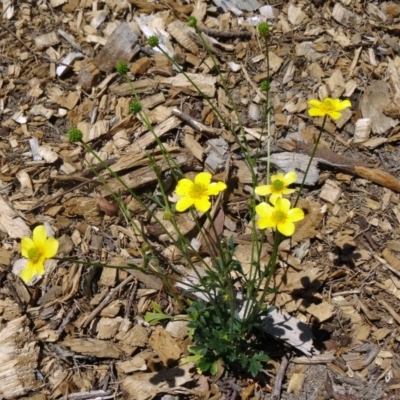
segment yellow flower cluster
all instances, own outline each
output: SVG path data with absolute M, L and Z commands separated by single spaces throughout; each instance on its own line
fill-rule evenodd
M 297 180 L 297 174 L 291 171 L 284 175 L 281 173 L 271 176 L 271 184 L 267 185 L 262 185 L 255 188 L 255 193 L 262 196 L 270 195 L 269 200 L 270 204 L 263 202 L 259 203 L 255 208 L 256 213 L 259 217 L 257 224 L 260 229 L 272 228 L 276 229 L 285 236 L 289 236 L 293 235 L 295 228 L 294 222 L 301 221 L 304 217 L 304 212 L 299 208 L 290 209 L 290 201 L 283 198 L 283 195 L 291 194 L 296 190 L 292 189 L 289 189 L 288 186 Z
M 297 174 L 294 172 L 289 172 L 285 175 L 282 174 L 272 175 L 271 180 L 271 184 L 258 186 L 255 190 L 256 194 L 263 196 L 267 195 L 271 195 L 269 200 L 272 205 L 262 202 L 255 207 L 256 214 L 260 217 L 257 222 L 259 229 L 274 228 L 286 236 L 290 236 L 294 233 L 295 227 L 294 223 L 304 218 L 304 212 L 299 208 L 290 209 L 290 201 L 281 196 L 293 193 L 295 189 L 289 189 L 288 186 L 297 180 Z M 226 184 L 222 182 L 211 182 L 212 175 L 205 172 L 197 174 L 193 181 L 186 178 L 179 180 L 175 192 L 180 198 L 176 204 L 176 209 L 179 213 L 185 211 L 193 205 L 197 211 L 206 212 L 211 208 L 210 196 L 215 196 L 227 188 Z

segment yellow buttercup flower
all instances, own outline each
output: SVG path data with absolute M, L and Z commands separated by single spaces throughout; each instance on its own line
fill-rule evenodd
M 284 175 L 280 173 L 271 176 L 271 185 L 263 185 L 255 187 L 255 192 L 257 195 L 264 196 L 271 194 L 270 198 L 270 202 L 274 204 L 277 198 L 293 193 L 296 189 L 289 189 L 288 186 L 293 183 L 297 180 L 297 175 L 294 171 L 290 171 Z
M 183 212 L 193 205 L 198 211 L 205 212 L 209 210 L 211 206 L 211 203 L 209 197 L 212 195 L 218 195 L 219 193 L 227 188 L 226 184 L 222 182 L 211 182 L 212 176 L 210 173 L 202 172 L 197 174 L 193 181 L 186 178 L 179 180 L 175 191 L 177 195 L 182 196 L 176 204 L 176 211 Z
M 53 258 L 57 253 L 59 244 L 57 240 L 53 238 L 47 238 L 46 228 L 43 226 L 37 226 L 33 231 L 33 238 L 22 238 L 21 243 L 21 255 L 29 260 L 28 261 L 25 267 L 22 271 L 20 275 L 24 282 L 29 283 L 36 275 L 40 276 L 44 274 L 45 271 L 44 266 L 45 259 Z
M 258 204 L 255 208 L 257 214 L 260 218 L 258 219 L 257 224 L 260 229 L 272 228 L 276 229 L 285 236 L 289 236 L 293 235 L 295 228 L 294 222 L 301 221 L 304 217 L 303 209 L 297 208 L 290 209 L 290 200 L 278 197 L 273 206 L 264 202 Z
M 320 116 L 325 117 L 323 116 L 328 116 L 334 120 L 339 119 L 342 115 L 341 111 L 347 108 L 351 107 L 351 102 L 348 100 L 333 99 L 328 97 L 321 102 L 314 99 L 307 102 L 312 107 L 307 111 L 311 117 Z

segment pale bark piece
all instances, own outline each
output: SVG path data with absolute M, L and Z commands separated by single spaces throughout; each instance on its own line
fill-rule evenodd
M 62 76 L 72 68 L 74 61 L 80 59 L 84 58 L 84 54 L 77 52 L 72 52 L 74 53 L 69 53 L 67 56 L 62 59 L 60 64 L 57 68 L 56 71 L 57 76 L 61 77 Z
M 332 204 L 336 204 L 340 198 L 342 191 L 341 189 L 335 181 L 328 179 L 325 183 L 320 193 L 320 199 L 324 201 L 328 202 Z
M 138 38 L 128 23 L 123 23 L 116 28 L 108 39 L 107 43 L 97 56 L 93 60 L 93 62 L 98 69 L 104 72 L 111 73 L 118 61 L 130 62 L 139 49 L 135 47 L 138 42 Z
M 304 56 L 308 61 L 313 62 L 325 56 L 325 54 L 318 52 L 313 49 L 313 42 L 302 42 L 296 46 L 296 55 L 300 57 L 300 56 Z
M 357 121 L 355 125 L 354 136 L 354 143 L 361 143 L 365 142 L 369 139 L 371 131 L 372 126 L 371 119 L 369 118 L 364 118 L 357 120 Z
M 154 353 L 151 351 L 144 351 L 125 361 L 119 362 L 116 363 L 116 369 L 121 373 L 127 374 L 138 371 L 146 371 L 148 367 L 147 366 L 147 361 L 154 357 Z
M 149 335 L 145 327 L 138 324 L 131 329 L 125 333 L 119 333 L 115 338 L 124 343 L 119 343 L 119 347 L 124 348 L 125 346 L 138 347 L 144 347 L 148 344 L 149 340 Z M 123 344 L 123 347 L 120 345 Z
M 125 397 L 131 400 L 148 400 L 153 398 L 160 393 L 168 393 L 172 395 L 184 393 L 183 388 L 179 387 L 191 381 L 193 373 L 189 372 L 195 368 L 194 362 L 183 365 L 165 370 L 149 373 L 143 373 L 139 372 L 125 378 L 121 382 L 121 387 L 125 395 Z
M 228 156 L 229 150 L 229 145 L 222 137 L 215 139 L 211 139 L 206 142 L 208 146 L 206 150 L 207 158 L 206 156 L 205 164 L 210 171 L 213 175 L 223 170 L 225 167 Z
M 187 325 L 189 321 L 185 320 L 172 320 L 174 321 L 169 321 L 165 329 L 172 337 L 177 338 L 182 340 L 186 337 L 188 336 L 188 329 Z M 182 318 L 187 318 L 187 316 L 182 316 Z
M 387 263 L 400 275 L 400 260 L 387 248 L 385 248 L 382 253 L 383 256 Z M 396 250 L 399 251 L 400 251 L 400 250 Z
M 39 36 L 35 38 L 35 45 L 40 49 L 56 45 L 60 42 L 60 38 L 59 37 L 55 31 L 54 31 Z
M 289 344 L 300 351 L 304 354 L 310 357 L 313 353 L 318 355 L 319 351 L 313 348 L 313 334 L 310 327 L 305 323 L 290 315 L 284 312 L 273 309 L 264 320 L 264 323 L 262 327 L 263 331 Z
M 216 92 L 216 77 L 211 75 L 189 73 L 185 73 L 201 90 L 206 96 L 210 97 L 214 97 Z M 162 85 L 166 85 L 175 89 L 197 94 L 197 92 L 190 81 L 182 74 L 177 74 L 176 76 L 168 78 L 161 78 L 159 82 Z
M 50 119 L 53 114 L 54 114 L 54 110 L 49 109 L 40 104 L 36 104 L 30 109 L 30 113 L 35 116 L 41 115 L 47 119 Z
M 372 132 L 375 134 L 383 134 L 389 129 L 397 125 L 399 121 L 388 117 L 383 114 L 383 109 L 391 103 L 391 98 L 389 92 L 389 85 L 383 81 L 374 81 L 365 91 L 360 103 L 360 107 L 362 112 L 363 118 L 370 118 L 372 125 Z
M 369 2 L 366 6 L 366 10 L 369 15 L 370 13 L 370 16 L 374 17 L 375 20 L 380 23 L 382 22 L 386 22 L 387 18 L 386 14 L 381 10 L 379 9 L 377 5 L 370 3 Z
M 30 178 L 27 172 L 22 170 L 16 174 L 16 178 L 18 179 L 21 186 L 20 189 L 20 193 L 22 193 L 26 196 L 30 197 L 33 193 L 33 186 Z
M 110 195 L 109 190 L 116 192 L 119 190 L 126 191 L 127 186 L 130 190 L 142 187 L 150 183 L 158 181 L 154 170 L 154 166 L 148 166 L 122 176 L 121 177 L 126 186 L 122 185 L 117 179 L 113 178 L 108 181 L 108 188 L 101 186 L 99 189 L 101 196 L 106 196 Z M 194 165 L 194 159 L 185 152 L 183 152 L 175 157 L 172 165 L 180 166 L 185 165 L 191 166 Z M 171 169 L 171 164 L 164 160 L 162 160 L 157 163 L 160 173 Z
M 50 1 L 51 7 L 55 8 L 66 3 L 68 1 L 66 0 L 52 0 Z
M 236 9 L 244 11 L 254 11 L 260 8 L 261 5 L 258 0 L 213 0 L 214 4 L 218 7 L 222 8 L 224 12 L 230 11 L 234 12 L 235 8 Z
M 156 229 L 160 232 L 159 236 L 159 240 L 166 242 L 171 242 L 171 235 L 174 240 L 179 240 L 180 235 L 186 235 L 193 230 L 196 226 L 196 222 L 193 218 L 190 213 L 182 213 L 175 216 L 176 223 L 179 228 L 180 234 L 175 230 L 174 225 L 170 220 L 164 220 L 164 211 L 160 211 L 155 213 L 155 217 L 162 223 L 164 228 L 159 227 L 157 222 L 156 225 Z M 152 226 L 147 226 L 146 229 L 150 232 Z M 165 233 L 169 231 L 169 234 Z
M 2 359 L 0 370 L 0 394 L 3 399 L 14 399 L 36 390 L 41 386 L 41 382 L 37 380 L 35 375 L 38 367 L 39 347 L 29 326 L 30 321 L 26 316 L 22 316 L 13 320 L 2 326 L 0 333 L 0 352 Z
M 122 317 L 110 318 L 104 317 L 99 319 L 99 321 L 96 327 L 97 331 L 97 339 L 113 339 L 117 333 L 122 321 Z
M 183 47 L 195 55 L 199 55 L 199 48 L 195 42 L 190 38 L 190 32 L 194 32 L 194 29 L 190 27 L 182 21 L 176 20 L 169 24 L 167 28 L 172 37 Z
M 207 10 L 207 2 L 204 0 L 196 0 L 194 6 L 191 16 L 195 17 L 197 20 L 198 21 L 203 21 L 204 17 L 206 16 Z
M 259 73 L 254 76 L 254 80 L 255 82 L 259 82 L 267 79 L 278 71 L 282 65 L 284 60 L 280 57 L 274 53 L 270 51 L 268 55 L 269 59 L 269 72 Z
M 60 345 L 65 346 L 77 353 L 102 358 L 109 358 L 118 359 L 121 357 L 122 353 L 115 344 L 110 341 L 90 338 L 68 338 L 60 342 Z
M 388 139 L 384 137 L 374 137 L 362 143 L 362 147 L 370 149 L 374 149 L 388 142 Z
M 13 17 L 14 13 L 14 8 L 13 1 L 11 0 L 4 0 L 2 1 L 3 5 L 3 8 L 2 8 L 5 12 L 5 14 L 3 16 L 4 19 L 8 19 L 9 20 Z
M 141 151 L 145 149 L 149 146 L 156 142 L 155 135 L 159 138 L 161 137 L 170 131 L 180 126 L 181 122 L 177 117 L 172 116 L 167 119 L 154 127 L 153 132 L 149 131 L 145 134 L 139 138 L 132 144 L 131 149 L 134 151 Z
M 73 37 L 66 32 L 61 29 L 58 29 L 57 31 L 58 35 L 65 39 L 72 47 L 74 47 L 77 51 L 82 52 L 82 50 L 81 46 L 77 43 Z
M 319 322 L 323 322 L 331 318 L 334 314 L 334 307 L 329 303 L 324 301 L 318 304 L 313 304 L 306 308 L 307 312 L 314 316 Z
M 170 366 L 177 362 L 180 358 L 181 354 L 181 350 L 177 343 L 165 329 L 158 325 L 149 340 L 149 344 L 157 353 L 165 366 Z
M 25 222 L 13 208 L 11 204 L 4 197 L 0 195 L 0 230 L 3 232 L 8 234 L 10 238 L 17 239 L 15 238 L 31 237 L 31 231 Z
M 370 334 L 363 328 L 368 325 L 364 321 L 360 314 L 355 308 L 352 302 L 347 301 L 343 296 L 337 296 L 332 298 L 332 303 L 340 309 L 341 314 L 343 318 L 350 319 L 351 323 L 351 329 L 355 338 L 357 341 L 365 339 L 366 334 Z
M 103 216 L 98 206 L 96 199 L 88 197 L 73 197 L 63 204 L 64 206 L 64 215 L 73 217 L 74 216 L 80 215 L 84 217 L 86 222 L 95 226 L 100 226 L 103 220 Z
M 297 7 L 292 4 L 290 4 L 288 8 L 288 19 L 291 24 L 295 26 L 299 25 L 304 22 L 304 21 L 307 17 L 307 15 L 301 10 L 302 9 Z
M 362 23 L 362 18 L 356 14 L 341 5 L 340 2 L 335 2 L 335 5 L 332 11 L 332 18 L 333 18 L 339 23 L 347 27 L 355 28 Z
M 185 127 L 184 131 L 185 129 L 184 143 L 187 149 L 192 153 L 194 157 L 200 161 L 203 161 L 204 153 L 204 149 L 194 137 L 189 130 L 194 131 L 189 127 Z
M 296 395 L 300 395 L 302 391 L 304 382 L 306 377 L 305 373 L 308 367 L 309 366 L 301 365 L 296 365 L 294 369 L 293 375 L 291 377 L 288 384 L 287 393 L 295 393 Z
M 38 147 L 38 153 L 42 159 L 44 159 L 46 162 L 51 163 L 55 162 L 58 158 L 58 154 L 52 150 L 50 146 L 48 145 L 43 145 Z

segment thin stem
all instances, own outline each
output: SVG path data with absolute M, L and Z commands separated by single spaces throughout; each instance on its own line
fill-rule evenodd
M 294 207 L 296 207 L 303 189 L 308 173 L 312 163 L 314 157 L 317 150 L 320 139 L 324 130 L 324 127 L 327 119 L 327 115 L 325 115 L 322 124 L 316 141 L 313 148 L 307 167 L 303 177 L 303 179 L 296 198 L 294 205 Z

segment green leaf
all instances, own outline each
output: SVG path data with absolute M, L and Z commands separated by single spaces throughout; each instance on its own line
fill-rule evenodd
M 144 317 L 145 321 L 152 325 L 156 325 L 159 321 L 167 319 L 173 319 L 173 316 L 170 316 L 162 312 L 161 308 L 159 304 L 155 302 L 151 303 L 152 308 L 156 311 L 155 313 L 151 312 L 146 312 L 145 316 Z
M 210 373 L 213 375 L 215 375 L 218 371 L 218 366 L 216 362 L 215 362 L 211 365 L 210 369 Z
M 203 356 L 199 354 L 193 354 L 195 355 L 190 355 L 182 358 L 181 360 L 181 364 L 185 364 L 191 362 L 195 362 L 197 364 L 199 361 Z
M 163 313 L 158 313 L 146 312 L 145 317 L 144 315 L 144 320 L 150 324 L 150 325 L 154 325 L 158 323 L 159 321 L 167 319 L 173 319 L 173 317 L 165 314 Z

